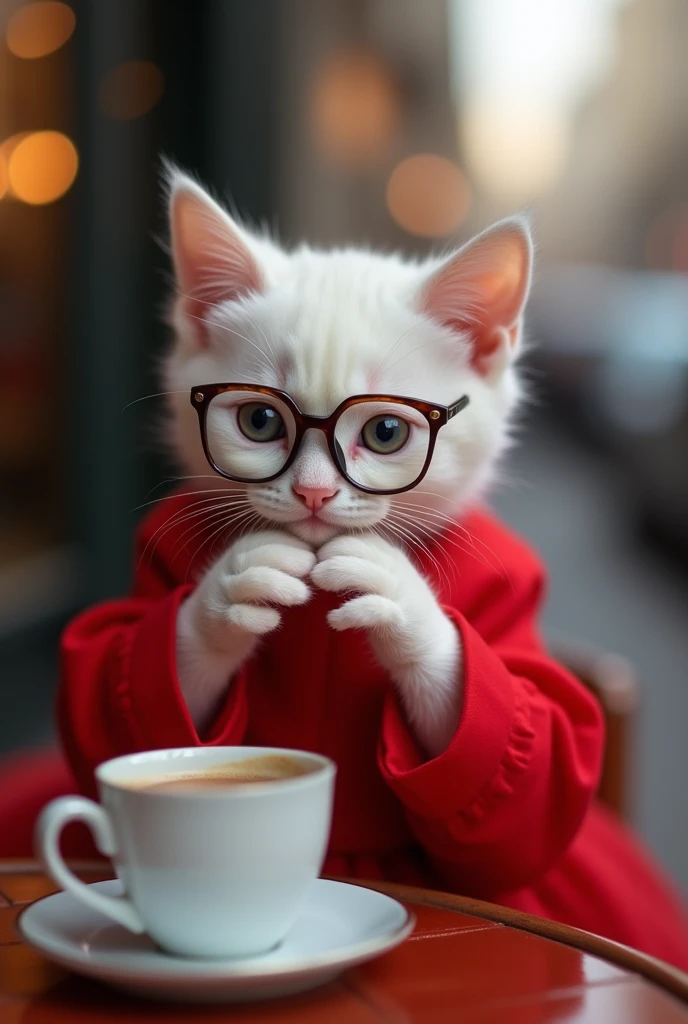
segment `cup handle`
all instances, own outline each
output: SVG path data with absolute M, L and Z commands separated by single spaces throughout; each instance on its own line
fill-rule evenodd
M 107 896 L 81 881 L 70 871 L 61 854 L 59 846 L 60 835 L 65 825 L 71 821 L 83 821 L 93 833 L 98 850 L 110 858 L 117 852 L 117 846 L 111 822 L 106 811 L 94 801 L 78 796 L 66 796 L 54 800 L 45 807 L 38 820 L 36 828 L 36 844 L 46 871 L 59 886 L 86 904 L 137 934 L 144 932 L 145 928 L 138 912 L 130 900 L 124 896 Z

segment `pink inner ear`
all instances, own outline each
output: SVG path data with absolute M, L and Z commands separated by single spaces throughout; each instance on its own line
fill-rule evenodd
M 531 259 L 530 243 L 523 227 L 516 222 L 507 222 L 480 236 L 449 259 L 428 282 L 421 296 L 421 308 L 436 320 L 453 331 L 469 337 L 471 344 L 471 363 L 477 371 L 484 374 L 488 371 L 492 357 L 506 334 L 508 345 L 514 346 L 518 336 L 521 316 L 529 288 Z
M 178 289 L 184 314 L 193 319 L 198 340 L 202 344 L 207 343 L 207 330 L 203 322 L 212 307 L 228 301 L 235 300 L 248 293 L 263 290 L 263 280 L 257 264 L 238 228 L 220 208 L 207 197 L 184 189 L 173 195 L 170 214 L 172 235 L 172 246 Z

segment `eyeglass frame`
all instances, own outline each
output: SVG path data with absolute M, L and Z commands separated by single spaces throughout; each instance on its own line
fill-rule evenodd
M 226 479 L 240 483 L 267 483 L 283 475 L 293 463 L 299 451 L 306 431 L 310 429 L 319 430 L 325 434 L 330 454 L 336 469 L 345 480 L 360 491 L 373 494 L 399 494 L 413 489 L 425 477 L 431 462 L 439 430 L 467 406 L 470 400 L 467 394 L 448 406 L 431 403 L 409 397 L 377 394 L 352 396 L 342 401 L 329 416 L 316 416 L 303 413 L 292 397 L 285 392 L 268 386 L 240 383 L 216 383 L 191 387 L 190 400 L 198 415 L 202 444 L 206 459 L 213 470 Z M 360 404 L 372 403 L 408 405 L 424 416 L 428 423 L 430 431 L 427 455 L 420 473 L 409 485 L 388 490 L 369 487 L 353 480 L 342 466 L 336 448 L 335 428 L 340 417 L 347 409 Z M 207 435 L 207 411 L 213 398 L 230 391 L 253 392 L 278 400 L 287 406 L 294 419 L 295 431 L 293 444 L 286 461 L 278 472 L 259 480 L 232 475 L 220 469 L 210 453 Z

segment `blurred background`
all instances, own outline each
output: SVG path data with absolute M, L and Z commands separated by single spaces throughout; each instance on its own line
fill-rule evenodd
M 447 246 L 515 210 L 530 210 L 538 243 L 538 271 L 528 319 L 533 346 L 524 363 L 532 398 L 494 503 L 506 519 L 532 541 L 552 570 L 545 626 L 553 642 L 569 637 L 630 659 L 643 682 L 633 772 L 633 816 L 639 830 L 684 886 L 688 888 L 688 557 L 688 4 L 683 0 L 207 0 L 175 4 L 158 0 L 79 0 L 69 3 L 0 1 L 0 754 L 51 741 L 58 633 L 70 615 L 92 601 L 124 592 L 129 584 L 131 535 L 149 493 L 170 475 L 152 439 L 155 405 L 156 363 L 167 339 L 161 321 L 168 265 L 157 239 L 165 234 L 159 185 L 160 153 L 193 170 L 255 223 L 265 222 L 286 241 L 361 242 L 418 254 Z

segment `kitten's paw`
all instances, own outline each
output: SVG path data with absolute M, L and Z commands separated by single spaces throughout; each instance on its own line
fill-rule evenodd
M 357 592 L 365 594 L 374 594 L 386 597 L 393 597 L 396 592 L 398 584 L 392 572 L 386 567 L 359 555 L 334 554 L 317 564 L 311 574 L 312 581 L 321 589 L 336 593 Z
M 249 603 L 263 604 L 270 603 L 287 606 L 303 604 L 308 600 L 310 593 L 308 586 L 300 579 L 283 570 L 265 565 L 258 564 L 249 567 L 238 573 L 222 575 L 219 582 L 222 593 L 230 605 Z
M 364 629 L 374 653 L 395 683 L 422 746 L 434 757 L 445 749 L 456 728 L 461 708 L 461 644 L 459 632 L 440 606 L 431 588 L 403 550 L 374 535 L 337 537 L 318 550 L 318 562 L 311 574 L 312 582 L 321 589 L 348 595 L 343 604 L 328 614 L 329 624 L 333 630 Z
M 385 639 L 403 638 L 409 601 L 413 604 L 414 590 L 425 595 L 428 588 L 403 551 L 375 536 L 358 535 L 337 538 L 329 542 L 318 551 L 318 562 L 311 574 L 312 581 L 321 589 L 336 593 L 357 595 L 329 614 L 328 623 L 336 630 L 364 628 L 377 634 L 377 639 L 384 644 Z
M 430 663 L 439 648 L 456 647 L 456 631 L 438 604 L 433 591 L 403 550 L 375 535 L 358 535 L 335 538 L 317 552 L 318 562 L 311 574 L 312 582 L 321 589 L 350 596 L 341 606 L 328 614 L 328 622 L 332 628 L 339 631 L 356 628 L 367 630 L 374 649 L 380 661 L 396 673 Z
M 338 536 L 324 545 L 317 551 L 317 560 L 319 564 L 336 557 L 354 557 L 378 564 L 389 568 L 405 564 L 414 571 L 409 559 L 401 549 L 383 538 L 373 534 L 364 534 Z
M 303 578 L 309 574 L 316 562 L 316 555 L 308 544 L 288 534 L 277 531 L 263 531 L 243 538 L 235 543 L 223 557 L 226 569 L 232 574 L 241 572 L 255 566 L 265 566 L 282 572 L 294 577 Z
M 328 622 L 333 629 L 340 631 L 356 628 L 375 630 L 396 631 L 401 632 L 403 628 L 403 614 L 399 605 L 391 599 L 377 595 L 369 594 L 352 599 L 328 614 Z
M 339 593 L 355 593 L 375 595 L 395 601 L 403 599 L 405 583 L 427 586 L 418 572 L 401 549 L 376 536 L 357 535 L 336 538 L 320 548 L 317 554 L 318 562 L 311 574 L 312 581 L 322 589 Z
M 316 558 L 311 548 L 298 539 L 276 531 L 264 531 L 240 539 L 227 550 L 208 571 L 196 590 L 186 603 L 189 607 L 186 612 L 200 638 L 214 650 L 230 653 L 248 652 L 257 638 L 276 629 L 282 619 L 279 608 L 301 605 L 309 601 L 311 590 L 304 580 L 315 566 Z

